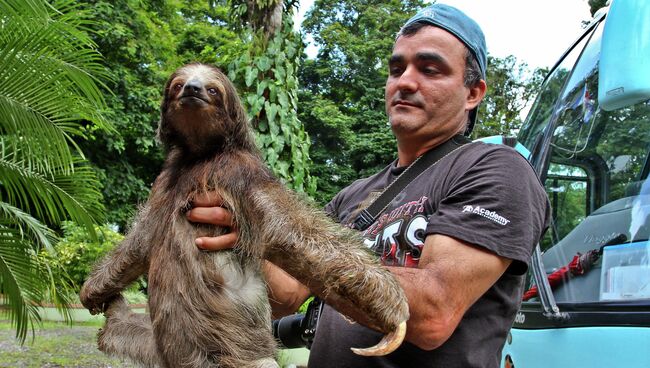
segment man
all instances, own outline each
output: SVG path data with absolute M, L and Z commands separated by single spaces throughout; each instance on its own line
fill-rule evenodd
M 391 203 L 379 219 L 364 232 L 365 242 L 397 277 L 408 296 L 411 317 L 408 322 L 406 341 L 399 349 L 385 357 L 363 357 L 354 355 L 349 348 L 353 346 L 371 346 L 380 339 L 381 334 L 350 321 L 326 305 L 320 319 L 309 362 L 309 367 L 498 367 L 502 346 L 520 303 L 527 262 L 548 221 L 549 207 L 545 193 L 535 174 L 524 158 L 508 147 L 478 143 L 458 144 L 454 150 L 411 182 Z M 385 96 L 386 110 L 397 144 L 397 160 L 375 175 L 357 181 L 339 193 L 325 209 L 343 224 L 350 224 L 360 210 L 421 155 L 451 139 L 462 141 L 461 134 L 470 132 L 476 118 L 476 110 L 486 91 L 486 51 L 484 37 L 478 25 L 459 10 L 442 4 L 434 4 L 424 9 L 406 23 L 397 37 L 390 60 Z M 270 263 L 266 269 L 275 315 L 292 313 L 310 293 L 306 288 Z M 189 215 L 190 220 L 229 226 L 229 214 L 221 208 L 194 208 Z M 197 245 L 205 249 L 222 249 L 231 246 L 236 234 L 227 237 L 197 239 Z M 196 205 L 212 206 L 215 199 L 206 199 Z

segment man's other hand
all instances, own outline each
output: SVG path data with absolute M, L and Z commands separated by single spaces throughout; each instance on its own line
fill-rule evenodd
M 220 236 L 214 237 L 200 237 L 195 239 L 195 243 L 200 249 L 213 251 L 214 250 L 222 250 L 232 248 L 237 241 L 238 233 L 236 228 L 233 224 L 230 211 L 222 207 L 223 203 L 223 199 L 215 192 L 210 192 L 194 199 L 193 203 L 193 207 L 186 215 L 189 221 L 216 225 L 230 228 L 230 232 Z

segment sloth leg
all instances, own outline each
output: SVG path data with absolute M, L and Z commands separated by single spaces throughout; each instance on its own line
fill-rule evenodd
M 111 302 L 105 313 L 106 318 L 106 322 L 104 326 L 100 331 L 98 335 L 98 346 L 99 350 L 107 354 L 122 358 L 126 358 L 141 364 L 146 367 L 153 367 L 160 366 L 160 362 L 154 339 L 150 318 L 147 314 L 141 314 L 132 312 L 124 299 L 121 295 Z

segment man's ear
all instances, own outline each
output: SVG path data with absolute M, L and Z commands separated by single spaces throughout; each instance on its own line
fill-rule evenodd
M 486 93 L 487 89 L 487 85 L 485 81 L 481 79 L 480 81 L 473 86 L 468 88 L 468 93 L 466 103 L 466 110 L 469 111 L 473 109 L 480 104 Z

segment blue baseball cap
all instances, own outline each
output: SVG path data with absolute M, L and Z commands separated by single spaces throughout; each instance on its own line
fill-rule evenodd
M 477 60 L 483 81 L 487 79 L 487 49 L 484 35 L 479 25 L 472 19 L 456 8 L 448 5 L 436 3 L 424 8 L 406 22 L 402 28 L 403 29 L 416 22 L 420 22 L 432 25 L 438 27 L 447 31 L 460 40 L 470 51 Z M 469 136 L 477 118 L 477 112 L 478 106 L 469 113 L 469 123 L 465 134 Z
M 443 29 L 452 34 L 465 44 L 477 60 L 483 79 L 486 80 L 487 58 L 486 44 L 484 35 L 479 25 L 472 19 L 458 9 L 448 5 L 436 3 L 424 8 L 406 22 L 402 29 L 416 22 L 423 22 Z

